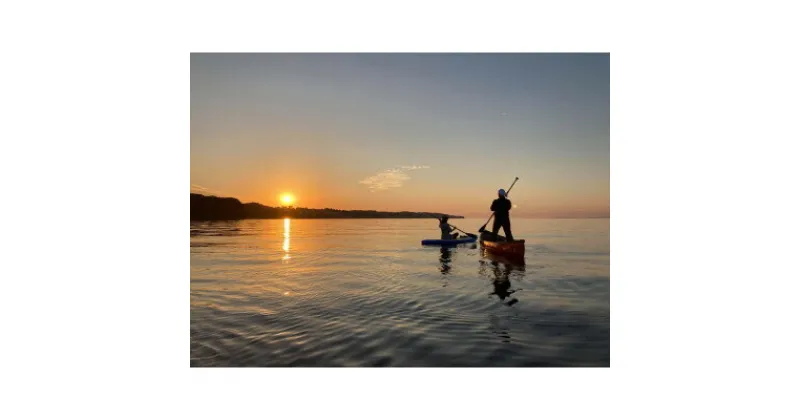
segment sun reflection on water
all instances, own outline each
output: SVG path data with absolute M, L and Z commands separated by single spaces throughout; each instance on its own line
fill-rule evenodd
M 284 255 L 281 260 L 285 262 L 291 258 L 289 252 L 290 235 L 291 227 L 291 223 L 290 218 L 284 218 L 284 239 L 282 249 L 284 251 Z

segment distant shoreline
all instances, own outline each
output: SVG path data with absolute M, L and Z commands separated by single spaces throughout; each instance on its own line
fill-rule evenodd
M 280 219 L 284 218 L 305 219 L 425 219 L 442 217 L 443 213 L 401 211 L 403 212 L 387 212 L 371 210 L 343 210 L 327 208 L 323 209 L 316 209 L 285 207 L 273 207 L 265 206 L 259 203 L 241 203 L 238 199 L 229 197 L 206 196 L 201 194 L 191 193 L 190 198 L 190 221 L 226 221 L 250 219 Z M 452 219 L 463 219 L 463 216 L 455 215 L 447 215 Z

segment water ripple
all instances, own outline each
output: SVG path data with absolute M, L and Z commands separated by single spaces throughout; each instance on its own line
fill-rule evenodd
M 192 225 L 191 253 L 190 366 L 238 366 L 609 366 L 609 288 L 607 242 L 607 222 L 593 230 L 590 225 L 537 233 L 537 229 L 558 229 L 559 223 L 514 225 L 518 236 L 530 238 L 525 265 L 516 265 L 483 256 L 479 249 L 468 247 L 449 248 L 419 247 L 419 239 L 431 235 L 430 222 L 410 220 L 368 221 L 361 229 L 353 228 L 352 221 L 293 220 L 287 252 L 282 220 Z

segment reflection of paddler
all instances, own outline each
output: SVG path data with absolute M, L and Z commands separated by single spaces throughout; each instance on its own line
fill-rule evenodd
M 452 253 L 450 249 L 446 247 L 441 248 L 440 262 L 442 265 L 440 269 L 442 274 L 448 274 L 451 269 L 450 265 Z
M 518 302 L 517 298 L 513 298 L 507 302 L 505 302 L 506 298 L 517 291 L 512 289 L 509 276 L 512 270 L 510 265 L 506 264 L 501 268 L 499 263 L 493 261 L 492 264 L 495 278 L 493 282 L 494 290 L 490 295 L 497 295 L 499 299 L 503 301 L 506 305 L 510 306 Z

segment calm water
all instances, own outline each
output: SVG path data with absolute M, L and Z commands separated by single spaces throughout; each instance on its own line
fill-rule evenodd
M 523 266 L 483 255 L 479 245 L 470 244 L 452 248 L 421 246 L 420 239 L 439 237 L 436 220 L 284 220 L 191 223 L 191 366 L 609 366 L 609 219 L 513 219 L 514 236 L 526 240 L 526 261 Z M 486 220 L 458 219 L 452 223 L 474 233 Z

